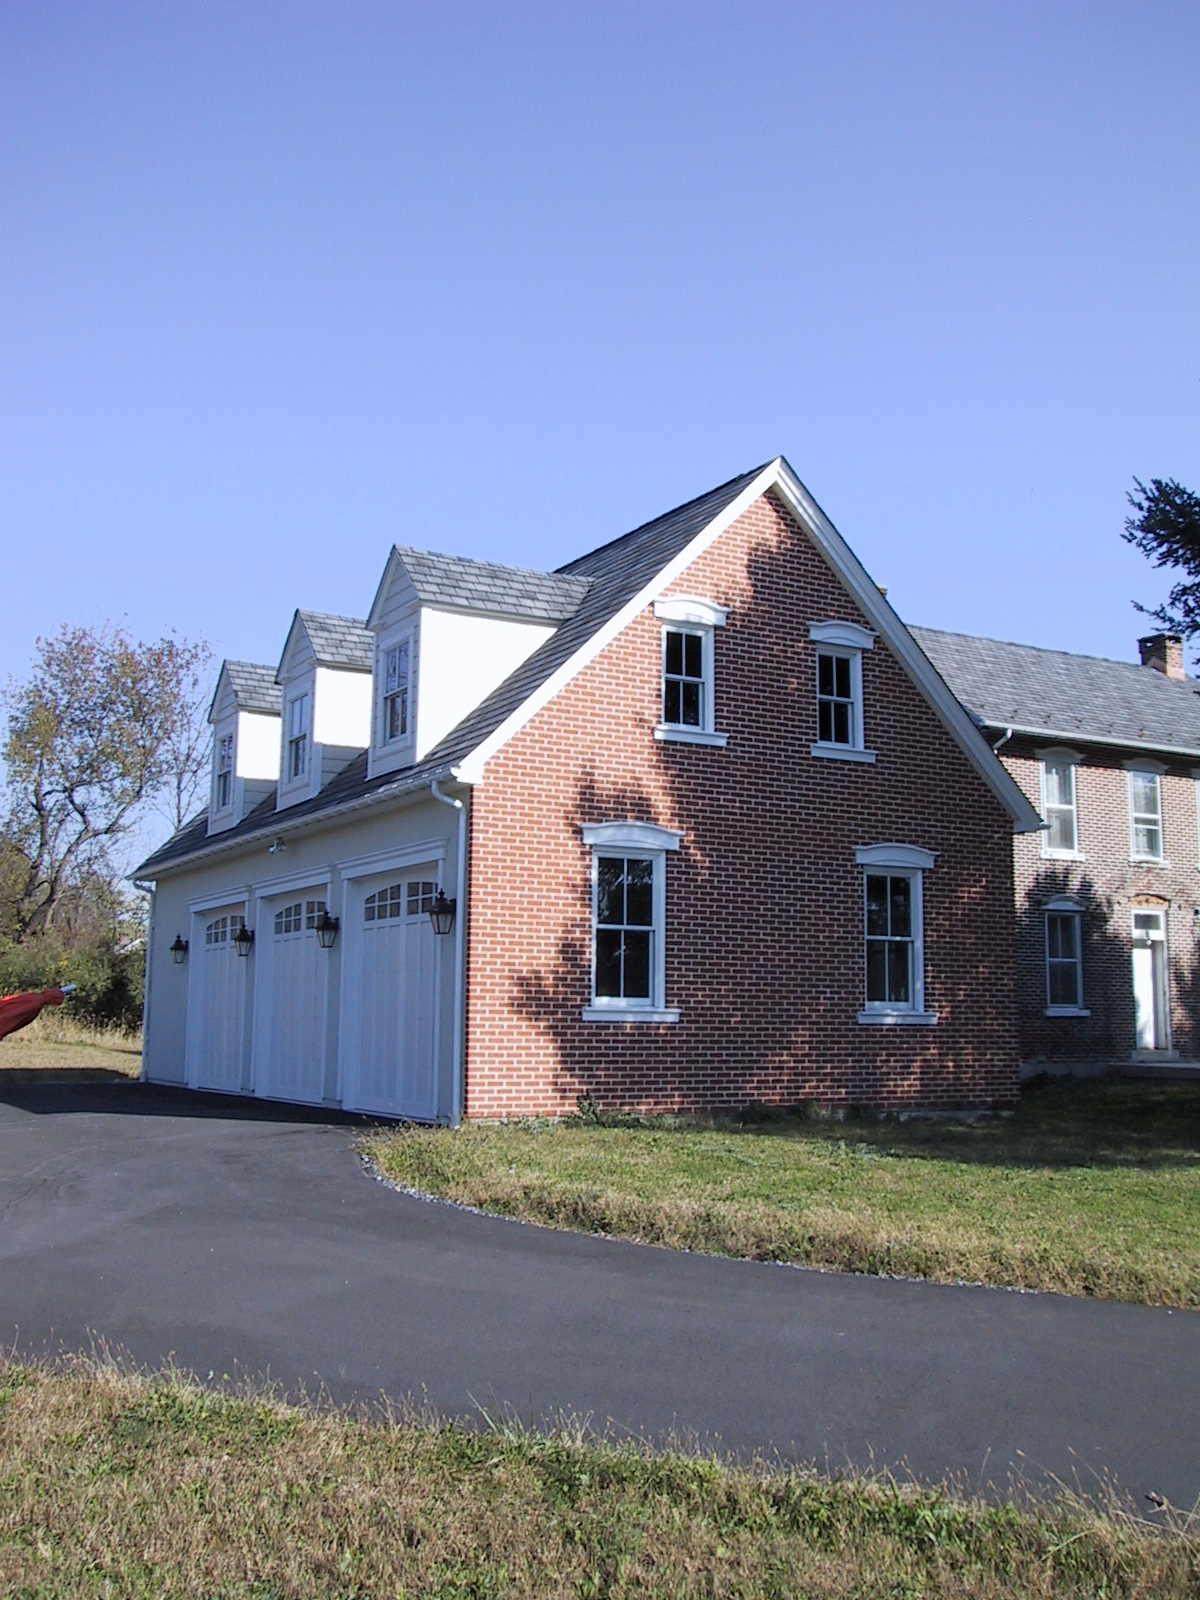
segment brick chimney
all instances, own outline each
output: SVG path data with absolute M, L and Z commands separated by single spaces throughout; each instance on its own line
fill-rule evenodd
M 1165 633 L 1144 637 L 1138 641 L 1142 665 L 1158 671 L 1171 678 L 1183 680 L 1186 676 L 1184 668 L 1182 635 Z

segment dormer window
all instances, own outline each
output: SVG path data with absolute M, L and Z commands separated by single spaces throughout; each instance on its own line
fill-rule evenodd
M 409 697 L 411 642 L 407 639 L 385 650 L 385 678 L 383 702 L 384 743 L 406 738 L 409 730 Z
M 215 783 L 215 810 L 220 811 L 226 810 L 232 803 L 232 789 L 234 765 L 234 735 L 230 733 L 218 737 L 216 748 Z
M 308 768 L 309 711 L 309 694 L 300 694 L 288 703 L 287 777 L 289 781 L 304 777 Z

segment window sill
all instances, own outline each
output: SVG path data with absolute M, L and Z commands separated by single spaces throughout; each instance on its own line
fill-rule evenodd
M 939 1015 L 935 1012 L 891 1011 L 877 1011 L 865 1010 L 858 1013 L 857 1020 L 860 1024 L 893 1026 L 897 1025 L 920 1026 L 931 1026 L 937 1024 Z
M 829 743 L 817 742 L 810 745 L 810 754 L 815 757 L 867 764 L 872 764 L 877 760 L 875 751 Z
M 1083 852 L 1078 850 L 1064 850 L 1042 849 L 1041 858 L 1045 860 L 1054 860 L 1084 862 L 1087 858 Z
M 1161 857 L 1137 856 L 1130 855 L 1129 864 L 1139 866 L 1148 866 L 1169 869 L 1170 863 Z
M 1063 1006 L 1048 1006 L 1043 1014 L 1048 1018 L 1090 1018 L 1091 1013 L 1089 1009 L 1079 1007 Z
M 728 733 L 674 725 L 660 724 L 654 730 L 654 739 L 665 742 L 675 742 L 724 748 L 728 740 Z
M 592 1006 L 584 1007 L 582 1014 L 583 1020 L 587 1022 L 630 1023 L 677 1023 L 681 1014 L 677 1008 L 625 1007 L 621 1006 Z

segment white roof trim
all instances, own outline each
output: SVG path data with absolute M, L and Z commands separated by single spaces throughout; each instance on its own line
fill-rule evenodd
M 906 870 L 931 870 L 935 865 L 938 852 L 911 845 L 896 843 L 886 843 L 856 848 L 856 861 L 859 865 Z
M 700 533 L 620 610 L 548 678 L 454 769 L 462 782 L 482 783 L 484 763 L 513 737 L 648 606 L 777 480 L 783 458 L 778 458 L 762 470 Z
M 604 823 L 582 824 L 581 831 L 584 845 L 599 847 L 664 850 L 678 851 L 683 833 L 651 824 L 627 821 Z

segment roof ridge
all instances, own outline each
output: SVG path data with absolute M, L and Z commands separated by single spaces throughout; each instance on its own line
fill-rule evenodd
M 454 562 L 471 567 L 485 567 L 495 571 L 518 574 L 553 581 L 577 581 L 590 582 L 590 579 L 571 579 L 571 575 L 555 569 L 532 568 L 470 556 L 466 556 L 414 546 L 394 544 L 394 548 L 402 559 L 407 554 Z
M 954 630 L 932 628 L 919 624 L 911 623 L 906 625 L 910 632 L 932 634 L 947 638 L 954 638 L 1004 646 L 1010 648 L 1034 651 L 1042 654 L 1062 656 L 1075 661 L 1092 661 L 1139 671 L 1143 670 L 1143 663 L 1095 655 L 1090 653 L 1070 651 L 1013 640 L 1000 639 L 989 635 L 976 635 Z M 1192 679 L 1167 679 L 1165 674 L 1157 673 L 1166 681 L 1195 683 Z

